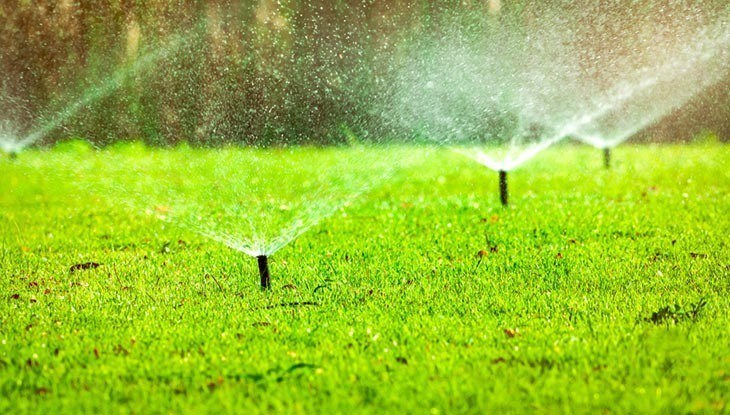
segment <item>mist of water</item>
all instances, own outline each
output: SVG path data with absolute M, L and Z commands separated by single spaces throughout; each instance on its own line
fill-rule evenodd
M 558 55 L 566 55 L 565 45 L 570 43 L 572 34 L 563 30 L 559 15 L 547 13 L 533 27 L 525 28 L 518 22 L 497 20 L 493 18 L 468 24 L 461 21 L 455 22 L 451 31 L 437 37 L 414 41 L 407 49 L 405 62 L 397 68 L 392 98 L 385 113 L 390 122 L 424 140 L 455 147 L 458 152 L 468 156 L 495 170 L 511 170 L 555 142 L 554 135 L 537 117 L 551 101 L 562 97 L 560 86 L 576 76 L 570 62 L 554 58 Z
M 403 169 L 420 162 L 427 150 L 392 146 L 386 147 L 357 144 L 343 147 L 319 148 L 300 147 L 263 149 L 230 147 L 212 150 L 186 148 L 170 149 L 150 149 L 143 146 L 94 151 L 81 157 L 60 155 L 40 164 L 29 166 L 37 174 L 54 175 L 64 182 L 72 183 L 86 194 L 97 194 L 116 206 L 124 206 L 130 211 L 152 215 L 176 227 L 193 232 L 251 256 L 271 255 L 326 218 L 338 213 L 360 196 L 381 185 Z
M 625 95 L 620 104 L 607 111 L 601 111 L 589 122 L 574 126 L 569 133 L 575 137 L 598 148 L 613 148 L 628 139 L 638 132 L 651 125 L 703 92 L 708 87 L 726 78 L 730 72 L 730 20 L 724 18 L 714 25 L 700 29 L 692 37 L 681 39 L 672 47 L 665 47 L 660 55 L 661 59 L 656 65 L 640 72 L 637 76 L 646 76 L 636 84 L 624 88 L 631 93 Z
M 53 131 L 60 127 L 68 120 L 82 111 L 87 110 L 97 101 L 112 94 L 121 87 L 131 78 L 150 70 L 178 50 L 190 37 L 177 35 L 164 44 L 138 58 L 130 65 L 120 68 L 99 83 L 86 88 L 80 96 L 75 98 L 68 98 L 64 106 L 47 117 L 39 120 L 39 124 L 28 133 L 22 134 L 14 127 L 12 121 L 7 118 L 0 123 L 0 149 L 8 153 L 17 153 L 34 144 Z M 12 102 L 6 102 L 5 105 L 18 105 Z
M 526 25 L 523 19 L 516 25 L 508 19 L 486 19 L 482 25 L 456 24 L 452 30 L 414 41 L 406 49 L 404 62 L 398 68 L 392 101 L 387 102 L 386 119 L 419 138 L 445 145 L 491 169 L 501 171 L 513 170 L 545 149 L 567 137 L 577 137 L 600 147 L 614 146 L 686 102 L 707 87 L 727 76 L 728 17 L 688 6 L 667 19 L 660 11 L 650 10 L 635 22 L 623 22 L 620 16 L 604 15 L 603 9 L 589 9 L 582 14 L 548 7 Z M 611 26 L 619 26 L 614 39 L 598 46 L 589 44 L 578 33 L 600 32 Z M 611 42 L 629 46 L 621 51 L 611 51 Z

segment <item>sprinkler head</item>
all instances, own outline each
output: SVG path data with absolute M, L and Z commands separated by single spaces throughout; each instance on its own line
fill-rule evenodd
M 262 289 L 267 290 L 270 286 L 270 275 L 268 263 L 268 257 L 265 255 L 257 256 L 259 272 L 261 285 Z
M 508 193 L 507 176 L 507 172 L 503 170 L 499 170 L 499 188 L 501 204 L 504 206 L 508 206 Z
M 603 156 L 604 166 L 606 169 L 610 168 L 611 152 L 611 148 L 607 147 L 603 149 Z
M 11 160 L 15 160 L 17 157 L 17 152 L 13 151 L 10 151 L 8 154 L 9 159 Z

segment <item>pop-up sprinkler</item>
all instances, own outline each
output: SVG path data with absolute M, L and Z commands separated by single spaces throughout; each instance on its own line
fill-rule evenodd
M 604 166 L 606 169 L 610 168 L 611 155 L 611 151 L 610 147 L 605 147 L 603 150 L 603 156 Z
M 507 175 L 507 171 L 503 170 L 499 170 L 499 188 L 501 204 L 504 206 L 508 206 L 508 192 Z
M 268 256 L 264 255 L 259 255 L 261 256 L 257 256 L 259 272 L 261 285 L 262 289 L 267 290 L 270 286 L 270 273 L 268 263 Z
M 13 151 L 10 151 L 8 154 L 8 156 L 10 160 L 14 160 L 16 159 L 18 155 L 17 152 Z

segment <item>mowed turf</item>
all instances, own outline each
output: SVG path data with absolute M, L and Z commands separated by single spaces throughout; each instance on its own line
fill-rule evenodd
M 408 152 L 418 155 L 398 169 L 376 178 L 353 200 L 351 188 L 326 194 L 332 213 L 270 258 L 273 289 L 260 291 L 255 259 L 159 217 L 186 201 L 180 194 L 161 206 L 169 192 L 172 170 L 123 168 L 153 155 L 180 169 L 176 180 L 185 182 L 191 211 L 212 222 L 217 215 L 203 216 L 216 199 L 208 193 L 196 199 L 195 188 L 209 189 L 211 177 L 204 167 L 251 157 L 252 149 L 150 149 L 123 146 L 92 153 L 71 145 L 48 151 L 33 150 L 0 162 L 0 413 L 444 413 L 725 413 L 730 395 L 730 237 L 730 148 L 718 143 L 681 145 L 622 145 L 613 152 L 613 167 L 603 169 L 600 150 L 574 144 L 555 145 L 509 175 L 510 207 L 499 206 L 496 174 L 447 149 L 374 149 L 389 166 L 398 166 Z M 293 204 L 280 209 L 295 220 L 307 197 L 291 190 L 297 176 L 275 168 L 277 157 L 288 157 L 281 165 L 295 165 L 301 152 L 310 161 L 348 153 L 348 149 L 255 150 L 270 162 L 269 178 L 287 174 L 279 189 Z M 216 189 L 222 200 L 230 200 L 224 184 Z M 114 180 L 124 170 L 138 175 Z M 256 195 L 256 185 L 238 188 Z M 207 163 L 189 163 L 196 156 Z

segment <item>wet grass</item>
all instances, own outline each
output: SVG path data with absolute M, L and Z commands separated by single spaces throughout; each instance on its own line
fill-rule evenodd
M 402 170 L 317 225 L 270 258 L 273 290 L 260 292 L 255 260 L 155 217 L 155 206 L 144 207 L 137 188 L 135 208 L 126 203 L 124 191 L 109 195 L 107 187 L 93 185 L 120 167 L 96 163 L 82 186 L 62 174 L 50 174 L 48 165 L 77 165 L 81 171 L 97 157 L 74 148 L 23 153 L 15 160 L 0 159 L 0 273 L 0 413 L 123 413 L 260 412 L 333 413 L 722 413 L 728 410 L 730 375 L 727 328 L 730 324 L 730 218 L 730 148 L 719 143 L 669 146 L 622 146 L 614 151 L 612 169 L 603 169 L 601 151 L 574 145 L 556 146 L 509 175 L 511 207 L 500 207 L 497 192 L 497 176 L 459 155 L 441 149 Z M 163 156 L 183 165 L 193 151 L 215 159 L 215 150 L 162 150 Z M 137 149 L 126 154 L 130 161 L 144 156 L 148 150 Z M 206 178 L 204 172 L 189 171 L 187 179 Z

